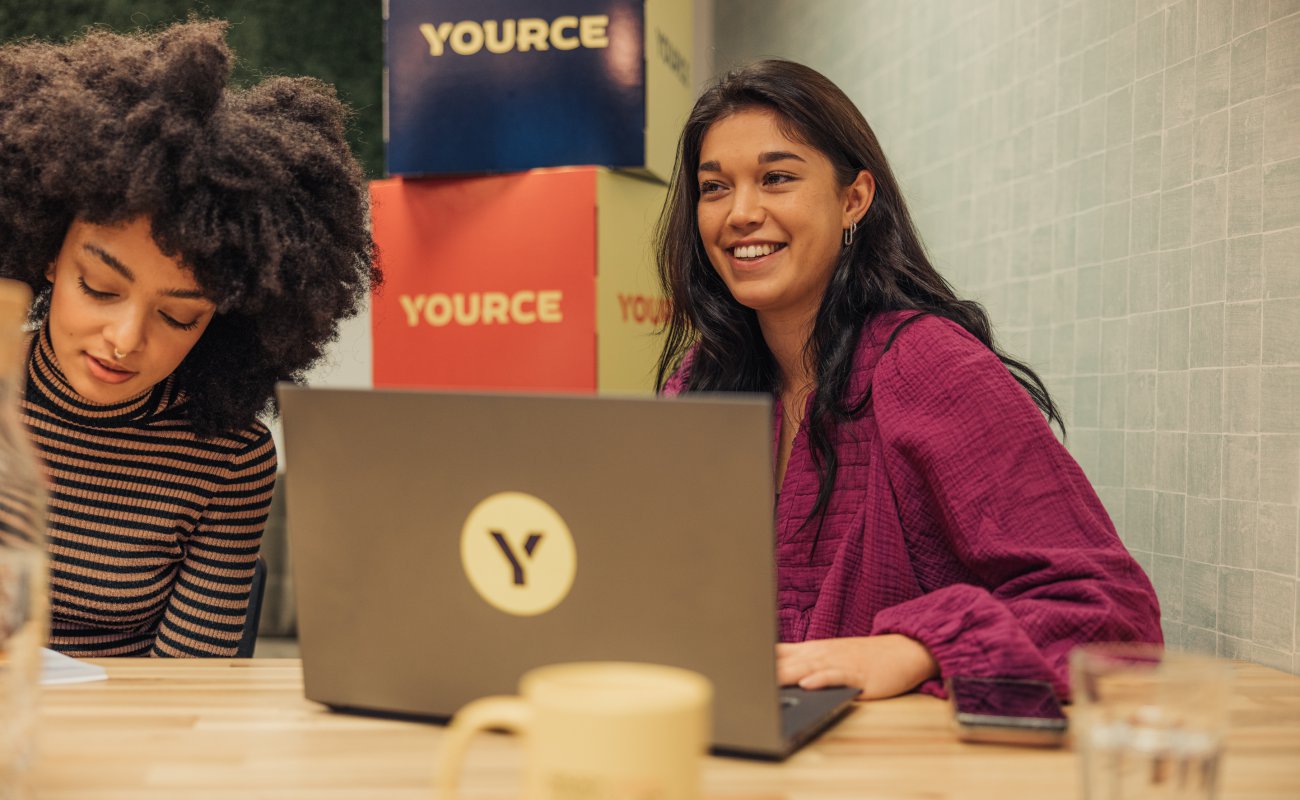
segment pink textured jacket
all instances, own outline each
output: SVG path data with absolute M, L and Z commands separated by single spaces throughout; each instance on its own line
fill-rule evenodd
M 862 417 L 838 429 L 839 472 L 816 548 L 812 547 L 817 524 L 801 525 L 814 505 L 819 480 L 804 430 L 797 432 L 776 511 L 780 637 L 784 641 L 899 633 L 924 643 L 939 664 L 941 674 L 1031 678 L 1051 681 L 1062 695 L 1068 694 L 1068 652 L 1086 641 L 1162 641 L 1158 602 L 1150 581 L 1127 551 L 1082 470 L 1054 436 L 1033 401 L 992 352 L 955 323 L 928 315 L 907 326 L 882 356 L 887 337 L 911 312 L 884 314 L 865 326 L 857 350 L 850 391 L 855 399 L 871 384 L 873 397 Z M 687 364 L 668 382 L 664 394 L 678 394 L 684 389 Z M 929 681 L 921 689 L 941 695 L 939 681 Z

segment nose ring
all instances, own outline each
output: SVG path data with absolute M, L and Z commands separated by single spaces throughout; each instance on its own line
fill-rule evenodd
M 125 357 L 126 354 L 121 352 L 114 348 L 113 353 L 114 357 L 119 360 Z

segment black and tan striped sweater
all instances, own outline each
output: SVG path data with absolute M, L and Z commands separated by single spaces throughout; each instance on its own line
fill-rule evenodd
M 170 378 L 139 397 L 107 407 L 92 403 L 72 390 L 57 365 L 46 331 L 40 332 L 31 348 L 23 417 L 48 474 L 51 625 L 50 647 L 75 656 L 153 655 L 162 656 L 233 656 L 244 625 L 250 584 L 276 476 L 276 449 L 268 429 L 259 422 L 238 433 L 200 440 L 180 412 L 182 402 Z

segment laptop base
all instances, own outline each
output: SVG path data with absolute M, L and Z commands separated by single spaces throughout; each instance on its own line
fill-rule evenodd
M 710 753 L 715 756 L 775 762 L 783 761 L 829 728 L 852 709 L 859 690 L 846 687 L 837 687 L 819 690 L 805 690 L 794 687 L 783 687 L 780 691 L 782 709 L 781 720 L 785 746 L 779 751 L 759 751 L 728 747 L 711 746 Z M 332 712 L 419 723 L 446 725 L 452 720 L 450 715 L 405 712 L 334 704 L 324 704 Z

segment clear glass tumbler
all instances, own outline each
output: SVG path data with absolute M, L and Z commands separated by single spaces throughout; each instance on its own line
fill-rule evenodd
M 26 797 L 24 775 L 33 754 L 41 646 L 46 642 L 48 623 L 47 566 L 45 544 L 46 503 L 43 474 L 20 417 L 27 339 L 23 332 L 32 294 L 25 284 L 0 279 L 0 800 L 11 800 Z
M 1084 645 L 1071 654 L 1071 677 L 1075 708 L 1072 717 L 1075 748 L 1080 753 L 1084 800 L 1213 800 L 1217 795 L 1232 673 L 1232 663 L 1211 657 L 1169 651 L 1158 645 L 1121 643 Z

